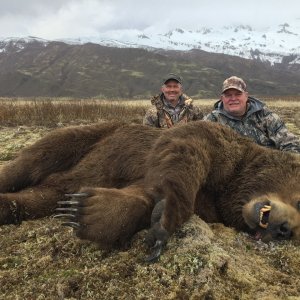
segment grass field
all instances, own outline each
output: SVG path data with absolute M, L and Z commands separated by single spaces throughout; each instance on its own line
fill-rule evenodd
M 143 117 L 146 111 L 151 105 L 150 100 L 122 101 L 118 100 L 110 101 L 93 99 L 89 100 L 53 99 L 38 98 L 32 99 L 10 99 L 2 98 L 0 101 L 0 163 L 12 158 L 23 147 L 30 144 L 47 132 L 55 128 L 71 125 L 80 125 L 89 124 L 97 122 L 120 120 L 125 122 L 142 124 Z M 275 98 L 266 101 L 269 107 L 283 118 L 288 128 L 294 133 L 300 136 L 300 98 L 289 98 L 287 99 Z M 195 105 L 199 106 L 205 115 L 212 110 L 215 100 L 211 99 L 195 100 Z
M 21 226 L 9 225 L 0 227 L 0 299 L 144 299 L 259 299 L 263 300 L 284 299 L 295 300 L 300 298 L 300 241 L 279 242 L 266 244 L 252 240 L 247 234 L 235 231 L 220 224 L 206 224 L 195 216 L 172 236 L 159 263 L 148 265 L 143 260 L 147 251 L 143 241 L 146 231 L 139 232 L 134 238 L 129 248 L 111 251 L 100 250 L 93 243 L 81 241 L 74 236 L 71 229 L 60 226 L 60 222 L 50 217 L 34 221 L 23 222 Z M 72 125 L 80 125 L 113 120 L 121 120 L 132 123 L 142 123 L 143 114 L 150 105 L 149 101 L 117 101 L 111 102 L 94 99 L 88 100 L 56 99 L 0 99 L 0 164 L 4 164 L 15 157 L 20 150 L 55 128 Z M 292 97 L 288 99 L 267 99 L 268 106 L 282 117 L 291 131 L 300 137 L 300 99 Z M 210 111 L 215 100 L 196 100 L 195 102 L 206 114 Z

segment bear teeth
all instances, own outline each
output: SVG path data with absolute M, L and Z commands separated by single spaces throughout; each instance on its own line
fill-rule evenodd
M 265 229 L 268 227 L 268 223 L 269 215 L 271 210 L 271 206 L 269 205 L 264 205 L 260 210 L 260 221 L 259 226 Z

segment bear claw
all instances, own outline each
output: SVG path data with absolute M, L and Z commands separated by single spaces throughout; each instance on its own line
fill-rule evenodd
M 71 194 L 65 194 L 65 196 L 75 198 L 79 198 L 86 197 L 89 195 L 86 193 L 75 193 Z
M 74 218 L 76 221 L 78 212 L 78 207 L 80 203 L 79 199 L 77 200 L 76 198 L 81 198 L 86 197 L 89 195 L 86 193 L 75 193 L 73 194 L 65 194 L 65 196 L 70 197 L 72 198 L 70 200 L 58 201 L 57 203 L 58 205 L 62 205 L 64 207 L 59 207 L 55 209 L 58 214 L 54 215 L 54 218 L 61 218 L 66 220 L 67 221 L 62 223 L 63 226 L 69 226 L 75 229 L 77 229 L 81 226 L 79 222 L 74 222 Z
M 78 208 L 72 207 L 62 207 L 54 209 L 57 211 L 61 211 L 64 212 L 62 211 L 73 212 L 77 212 L 78 210 Z
M 69 214 L 63 213 L 62 214 L 58 214 L 53 216 L 55 218 L 74 218 L 77 216 L 73 214 Z
M 64 201 L 58 201 L 57 204 L 64 205 L 64 204 L 71 205 L 78 205 L 79 203 L 79 201 L 75 200 L 68 200 Z
M 76 229 L 80 228 L 80 224 L 76 222 L 64 222 L 60 225 L 64 226 L 68 226 L 73 228 Z
M 163 248 L 163 242 L 159 240 L 157 240 L 154 246 L 151 248 L 152 252 L 145 260 L 145 262 L 150 262 L 148 263 L 156 262 L 159 258 L 162 252 Z

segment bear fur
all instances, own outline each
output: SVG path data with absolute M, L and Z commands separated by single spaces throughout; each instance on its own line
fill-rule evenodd
M 298 154 L 286 153 L 261 147 L 224 126 L 204 121 L 198 121 L 166 130 L 137 125 L 110 123 L 65 128 L 56 130 L 22 151 L 16 159 L 6 164 L 0 171 L 0 224 L 20 223 L 25 220 L 49 216 L 57 210 L 67 220 L 66 224 L 74 227 L 78 237 L 96 242 L 103 248 L 121 245 L 128 242 L 134 233 L 144 228 L 150 227 L 146 243 L 157 248 L 157 257 L 170 235 L 195 213 L 207 222 L 221 222 L 236 229 L 253 233 L 262 240 L 300 238 L 300 158 Z M 67 194 L 71 194 L 71 200 Z

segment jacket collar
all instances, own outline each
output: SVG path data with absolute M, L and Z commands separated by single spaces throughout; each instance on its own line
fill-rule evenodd
M 258 111 L 262 110 L 265 105 L 265 103 L 253 97 L 250 97 L 249 95 L 247 102 L 247 107 L 246 114 L 242 117 L 245 118 L 246 118 L 255 113 Z M 240 120 L 240 118 L 235 117 L 231 115 L 226 111 L 224 109 L 223 102 L 220 100 L 218 100 L 214 105 L 214 109 L 220 113 L 224 115 L 229 118 L 233 119 Z

